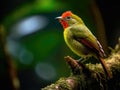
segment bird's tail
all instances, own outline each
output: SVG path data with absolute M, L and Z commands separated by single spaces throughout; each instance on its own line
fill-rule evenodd
M 104 70 L 105 74 L 106 74 L 108 79 L 112 78 L 112 74 L 111 73 L 108 69 L 103 58 L 99 57 L 99 60 Z

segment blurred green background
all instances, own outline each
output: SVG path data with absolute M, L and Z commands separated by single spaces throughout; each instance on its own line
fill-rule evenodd
M 4 51 L 2 51 L 2 41 L 0 44 L 1 44 L 0 51 L 0 86 L 1 84 L 0 90 L 39 90 L 44 87 L 59 79 L 61 77 L 65 77 L 69 76 L 71 72 L 70 71 L 68 66 L 64 60 L 64 56 L 70 55 L 71 56 L 77 59 L 79 58 L 79 57 L 72 53 L 66 45 L 63 38 L 63 31 L 62 27 L 59 23 L 59 22 L 55 20 L 55 17 L 60 16 L 64 11 L 69 10 L 70 10 L 81 17 L 90 30 L 98 37 L 100 41 L 105 40 L 103 43 L 106 47 L 108 46 L 112 47 L 117 43 L 117 39 L 120 34 L 120 17 L 119 19 L 120 13 L 118 13 L 120 9 L 119 4 L 116 0 L 112 1 L 108 0 L 80 0 L 76 1 L 70 0 L 12 0 L 8 1 L 6 0 L 2 0 L 0 4 L 1 9 L 0 18 L 1 25 L 3 25 L 5 31 L 6 37 L 6 47 L 10 57 L 12 57 L 12 61 L 8 62 L 11 60 L 6 60 L 6 58 L 4 54 L 3 55 Z M 14 82 L 19 84 L 16 85 L 17 89 L 13 88 L 15 86 L 11 86 L 11 77 L 10 77 L 8 72 L 12 72 L 9 69 L 9 65 L 5 63 L 13 63 L 14 69 L 12 70 L 18 74 L 14 74 L 12 78 L 13 78 L 17 77 L 19 81 L 20 82 L 16 81 Z

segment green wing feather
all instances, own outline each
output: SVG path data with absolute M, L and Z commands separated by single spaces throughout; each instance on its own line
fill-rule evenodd
M 74 32 L 73 33 L 74 38 L 79 42 L 86 46 L 88 48 L 92 50 L 98 55 L 102 57 L 106 56 L 105 55 L 105 54 L 100 43 L 99 42 L 96 38 L 90 31 L 86 26 L 81 24 L 80 26 L 79 24 L 77 25 L 74 27 L 74 26 L 70 29 L 74 29 L 70 31 Z

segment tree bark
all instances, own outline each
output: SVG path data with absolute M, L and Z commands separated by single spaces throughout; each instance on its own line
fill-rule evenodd
M 115 47 L 115 48 L 111 50 L 111 53 L 108 58 L 105 59 L 105 62 L 109 70 L 111 71 L 112 77 L 108 79 L 104 72 L 104 71 L 101 65 L 99 64 L 93 64 L 89 63 L 87 64 L 83 64 L 79 62 L 78 62 L 69 56 L 68 56 L 64 58 L 66 62 L 67 62 L 71 69 L 72 73 L 73 74 L 68 77 L 64 78 L 63 77 L 59 79 L 59 80 L 52 84 L 48 86 L 47 86 L 41 90 L 119 90 L 120 86 L 120 77 L 119 79 L 120 73 L 120 39 L 119 37 L 118 43 Z

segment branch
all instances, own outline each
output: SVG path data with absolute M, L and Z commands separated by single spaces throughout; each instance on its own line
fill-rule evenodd
M 73 74 L 70 76 L 65 78 L 61 78 L 53 84 L 50 85 L 42 89 L 43 90 L 89 90 L 87 89 L 92 90 L 118 90 L 120 87 L 120 77 L 119 79 L 120 73 L 120 39 L 119 37 L 119 41 L 117 45 L 116 44 L 114 51 L 112 48 L 112 52 L 111 54 L 107 59 L 106 57 L 105 62 L 111 72 L 113 76 L 112 78 L 108 79 L 107 79 L 106 75 L 105 75 L 102 67 L 101 64 L 90 64 L 92 63 L 85 64 L 85 65 L 79 62 L 78 62 L 69 56 L 68 56 L 64 58 L 66 62 L 67 62 L 71 69 Z
M 4 63 L 6 68 L 5 67 L 6 75 L 4 75 L 8 77 L 7 82 L 9 86 L 7 86 L 13 90 L 19 90 L 20 85 L 19 80 L 17 76 L 17 73 L 15 65 L 11 56 L 8 51 L 7 44 L 6 43 L 6 39 L 5 30 L 3 25 L 0 25 L 0 49 L 2 52 L 3 57 L 4 58 L 0 58 L 1 61 L 3 59 Z

